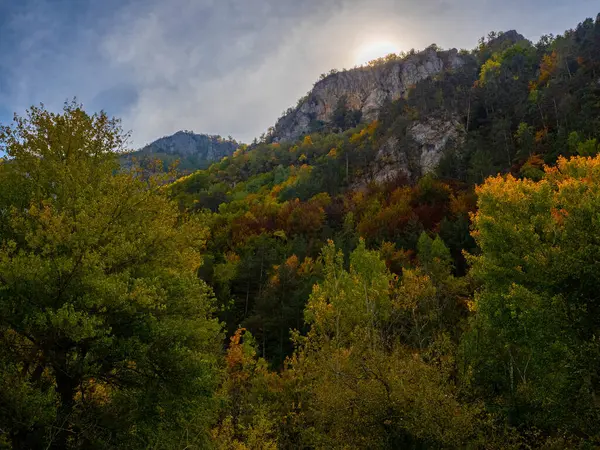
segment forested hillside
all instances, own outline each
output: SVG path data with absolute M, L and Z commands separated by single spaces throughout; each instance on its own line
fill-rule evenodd
M 0 165 L 0 448 L 47 448 L 390 449 L 403 448 L 589 449 L 600 447 L 600 274 L 597 269 L 600 249 L 600 15 L 559 36 L 545 36 L 535 45 L 516 32 L 490 33 L 473 51 L 443 51 L 435 47 L 374 61 L 367 67 L 328 74 L 261 139 L 208 167 L 177 180 L 139 168 L 118 169 L 125 137 L 115 119 L 85 113 L 79 105 L 68 103 L 59 115 L 37 107 L 0 130 L 0 148 L 9 155 Z M 397 91 L 381 87 L 398 75 Z M 364 86 L 386 93 L 372 96 Z
M 199 169 L 208 168 L 212 163 L 220 161 L 223 157 L 231 156 L 238 146 L 237 142 L 231 138 L 224 139 L 220 136 L 214 136 L 194 133 L 189 131 L 180 131 L 170 136 L 166 136 L 155 141 L 136 151 L 121 155 L 121 164 L 126 167 L 134 165 L 143 167 L 147 170 L 160 170 L 167 172 L 172 166 L 178 175 L 186 175 Z M 160 161 L 160 167 L 155 163 Z
M 414 262 L 418 239 L 423 232 L 434 238 L 438 234 L 453 255 L 454 274 L 461 276 L 467 271 L 462 251 L 473 251 L 476 247 L 469 231 L 469 214 L 476 209 L 475 185 L 498 173 L 510 173 L 519 178 L 540 179 L 543 165 L 555 163 L 558 156 L 595 155 L 600 137 L 600 47 L 597 22 L 588 20 L 572 31 L 555 38 L 547 36 L 534 46 L 515 32 L 504 34 L 491 33 L 472 53 L 461 56 L 465 63 L 418 82 L 403 99 L 385 102 L 376 120 L 356 125 L 354 111 L 342 103 L 331 115 L 331 122 L 320 132 L 309 133 L 297 140 L 241 146 L 232 157 L 181 180 L 170 187 L 174 197 L 186 211 L 199 212 L 210 225 L 212 234 L 202 272 L 225 306 L 223 318 L 233 329 L 241 324 L 251 330 L 259 342 L 261 354 L 280 362 L 289 354 L 288 330 L 302 325 L 300 317 L 319 268 L 312 264 L 330 238 L 347 256 L 363 237 L 368 247 L 382 249 L 390 270 L 400 274 L 404 265 Z M 422 165 L 424 146 L 415 141 L 419 123 L 452 120 L 456 138 L 444 140 L 436 167 Z M 310 265 L 309 275 L 293 281 L 303 286 L 273 286 L 270 280 L 291 256 Z M 373 62 L 373 66 L 395 64 L 395 57 Z M 273 318 L 274 308 L 281 312 Z

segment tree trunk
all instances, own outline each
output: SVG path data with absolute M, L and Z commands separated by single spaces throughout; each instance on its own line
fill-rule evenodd
M 547 128 L 546 125 L 545 120 L 544 118 L 542 109 L 540 104 L 539 102 L 537 103 L 539 114 L 540 112 L 540 116 L 542 123 L 543 127 L 546 128 Z
M 567 69 L 569 75 L 569 79 L 572 79 L 572 75 L 569 67 L 568 60 L 569 59 L 565 58 L 565 65 Z
M 468 134 L 469 130 L 470 121 L 471 109 L 471 90 L 469 90 L 468 103 L 467 121 L 466 124 L 466 131 Z
M 248 312 L 249 294 L 250 285 L 250 281 L 248 281 L 247 288 L 245 303 L 245 309 L 244 318 L 247 318 Z
M 56 391 L 59 395 L 61 404 L 57 420 L 57 428 L 56 432 L 53 436 L 49 448 L 58 450 L 67 448 L 67 442 L 69 434 L 73 431 L 69 429 L 69 423 L 73 412 L 75 391 L 80 383 L 67 373 L 65 365 L 54 366 L 56 382 Z M 63 358 L 66 360 L 66 356 Z
M 507 153 L 508 161 L 508 165 L 509 171 L 512 164 L 512 161 L 508 144 L 507 134 L 505 128 L 503 131 L 504 137 L 505 149 Z
M 349 156 L 347 150 L 346 153 L 346 182 L 349 183 Z

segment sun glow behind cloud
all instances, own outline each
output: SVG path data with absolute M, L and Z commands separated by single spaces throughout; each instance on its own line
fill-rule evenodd
M 493 30 L 515 29 L 534 40 L 545 32 L 560 33 L 587 17 L 596 17 L 599 0 L 543 0 L 492 2 L 473 0 L 440 1 L 436 0 L 265 0 L 235 1 L 197 0 L 106 0 L 102 1 L 34 0 L 0 1 L 0 123 L 10 123 L 14 111 L 22 115 L 28 106 L 42 102 L 53 111 L 60 110 L 63 102 L 76 95 L 90 113 L 102 109 L 123 119 L 124 128 L 133 132 L 133 145 L 137 147 L 182 129 L 190 129 L 200 133 L 231 135 L 247 143 L 274 124 L 281 112 L 294 105 L 322 74 L 333 68 L 350 68 L 394 52 L 423 49 L 434 42 L 444 48 L 474 48 L 478 38 Z
M 374 40 L 363 44 L 355 51 L 355 64 L 359 65 L 368 63 L 368 62 L 381 57 L 384 57 L 391 53 L 399 53 L 400 49 L 398 45 L 388 40 Z

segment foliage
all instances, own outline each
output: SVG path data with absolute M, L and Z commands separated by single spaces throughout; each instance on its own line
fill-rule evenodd
M 263 446 L 268 447 L 272 441 L 268 434 L 277 429 L 278 448 L 427 448 L 496 445 L 494 428 L 479 404 L 464 404 L 459 401 L 456 388 L 451 380 L 454 347 L 448 335 L 440 330 L 429 329 L 431 340 L 417 348 L 412 345 L 415 333 L 423 335 L 425 331 L 420 324 L 427 321 L 436 308 L 430 300 L 438 296 L 436 284 L 424 268 L 407 270 L 400 279 L 390 273 L 377 251 L 368 251 L 362 241 L 350 257 L 350 270 L 344 270 L 344 258 L 331 241 L 323 250 L 324 280 L 313 288 L 306 310 L 307 321 L 311 326 L 306 336 L 296 335 L 296 352 L 279 374 L 265 372 L 264 364 L 250 347 L 243 353 L 248 369 L 242 372 L 246 383 L 241 402 L 251 408 L 270 411 L 266 417 L 258 413 L 251 414 L 239 429 L 244 434 L 268 424 Z M 435 258 L 430 267 L 446 280 L 449 268 Z M 229 354 L 241 355 L 237 332 L 232 339 Z M 447 252 L 439 239 L 434 246 L 446 256 Z M 228 427 L 235 421 L 224 418 L 219 427 Z M 229 374 L 230 383 L 234 383 L 243 375 Z M 485 437 L 478 434 L 478 425 L 488 433 Z M 406 334 L 397 332 L 405 326 Z M 239 390 L 231 398 L 236 400 Z
M 404 97 L 384 103 L 376 120 L 368 122 L 342 94 L 328 122 L 309 117 L 309 133 L 292 142 L 275 142 L 275 129 L 211 166 L 176 180 L 153 162 L 142 171 L 119 170 L 118 157 L 126 140 L 117 123 L 102 114 L 88 116 L 78 105 L 68 104 L 60 115 L 36 108 L 0 132 L 0 148 L 9 155 L 0 165 L 0 448 L 219 448 L 224 449 L 329 448 L 592 448 L 600 445 L 598 405 L 599 368 L 597 287 L 600 123 L 600 18 L 587 20 L 560 36 L 543 36 L 535 46 L 513 31 L 489 34 L 474 51 L 460 51 L 461 63 L 411 86 Z M 436 171 L 421 173 L 424 148 L 414 130 L 428 121 L 453 123 L 457 138 L 448 141 Z M 391 55 L 371 65 L 391 64 L 402 58 L 417 63 L 423 54 Z M 432 46 L 441 59 L 453 56 Z M 294 119 L 290 108 L 281 123 Z
M 158 179 L 141 177 L 129 172 L 119 173 L 116 151 L 126 140 L 117 123 L 103 114 L 89 116 L 77 104 L 68 103 L 60 115 L 33 106 L 25 118 L 17 117 L 13 126 L 1 128 L 0 140 L 10 159 L 0 169 L 0 431 L 14 448 L 138 448 L 142 446 L 179 447 L 183 441 L 196 446 L 206 441 L 212 406 L 211 393 L 218 379 L 219 324 L 211 318 L 210 289 L 194 275 L 202 260 L 198 252 L 207 233 L 194 218 L 180 218 L 175 206 L 167 199 Z
M 466 370 L 477 393 L 487 397 L 498 408 L 506 409 L 511 422 L 537 427 L 548 432 L 560 429 L 582 435 L 590 442 L 600 443 L 597 427 L 600 411 L 596 398 L 599 387 L 598 358 L 600 354 L 596 333 L 599 317 L 596 299 L 598 282 L 594 265 L 600 250 L 595 240 L 600 201 L 600 158 L 591 159 L 579 157 L 568 160 L 560 158 L 556 167 L 547 168 L 541 181 L 518 180 L 510 176 L 492 178 L 478 189 L 479 209 L 474 218 L 474 235 L 482 253 L 471 258 L 473 266 L 472 273 L 482 287 L 475 297 L 476 312 L 471 330 L 465 337 L 464 346 Z

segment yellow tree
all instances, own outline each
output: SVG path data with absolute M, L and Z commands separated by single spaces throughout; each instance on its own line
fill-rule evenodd
M 547 168 L 541 181 L 519 180 L 511 176 L 490 178 L 477 190 L 479 211 L 473 216 L 474 236 L 481 250 L 481 255 L 471 257 L 473 275 L 482 287 L 475 298 L 476 313 L 472 330 L 464 340 L 466 372 L 482 395 L 489 393 L 488 402 L 508 410 L 513 423 L 534 425 L 549 432 L 564 429 L 597 443 L 599 438 L 597 425 L 600 420 L 600 344 L 597 337 L 600 324 L 600 273 L 597 268 L 600 254 L 600 159 L 578 157 L 570 160 L 560 158 L 556 167 Z

